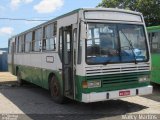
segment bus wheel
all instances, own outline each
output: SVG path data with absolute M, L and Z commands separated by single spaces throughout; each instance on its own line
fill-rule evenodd
M 21 75 L 21 73 L 18 69 L 17 74 L 17 78 L 18 86 L 22 86 L 23 82 Z
M 60 85 L 55 76 L 53 75 L 50 80 L 50 89 L 51 97 L 53 100 L 54 101 L 57 103 L 61 104 L 64 103 L 65 99 L 64 101 L 64 97 L 61 93 Z

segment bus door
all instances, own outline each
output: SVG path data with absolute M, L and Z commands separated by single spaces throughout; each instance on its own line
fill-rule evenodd
M 68 97 L 73 98 L 74 96 L 74 80 L 73 82 L 74 76 L 74 58 L 73 41 L 72 24 L 71 26 L 67 26 L 62 28 L 62 74 L 64 90 L 64 95 Z
M 15 44 L 16 43 L 12 42 L 11 47 L 11 69 L 13 74 L 15 74 L 14 62 L 14 58 L 15 48 Z

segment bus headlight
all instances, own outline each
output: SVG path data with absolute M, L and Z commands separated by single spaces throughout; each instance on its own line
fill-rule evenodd
M 90 88 L 101 87 L 101 81 L 88 81 L 87 84 L 88 84 L 88 88 Z
M 97 80 L 93 81 L 88 81 L 81 83 L 83 84 L 83 88 L 90 88 L 101 87 L 101 81 L 95 81 Z M 86 85 L 87 82 L 87 87 Z
M 139 78 L 139 82 L 146 82 L 150 81 L 149 76 L 147 75 L 145 76 L 143 76 Z
M 101 81 L 83 81 L 82 83 L 82 87 L 85 88 L 90 88 L 101 87 Z

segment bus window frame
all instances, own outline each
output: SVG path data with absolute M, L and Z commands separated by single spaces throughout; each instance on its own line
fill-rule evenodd
M 92 23 L 97 24 L 95 23 L 100 24 L 116 24 L 117 28 L 117 33 L 119 30 L 118 25 L 117 24 L 122 25 L 126 24 L 124 25 L 135 25 L 142 26 L 144 33 L 146 48 L 147 55 L 146 53 L 146 55 L 147 59 L 143 61 L 137 61 L 138 63 L 149 62 L 150 58 L 149 55 L 150 57 L 149 52 L 149 43 L 146 41 L 150 41 L 147 39 L 147 32 L 146 32 L 144 24 L 138 24 L 134 23 L 136 24 L 130 23 L 125 23 L 117 22 L 119 23 L 107 22 L 97 22 L 96 22 L 91 21 L 86 23 L 89 24 L 87 23 Z M 87 39 L 85 39 L 85 63 L 88 65 L 99 65 L 104 63 L 88 63 L 87 60 Z M 129 63 L 134 63 L 134 61 L 123 62 L 121 61 L 119 62 L 110 62 L 107 64 L 115 64 L 120 63 L 118 64 Z M 118 34 L 118 43 L 120 43 L 119 33 Z M 88 32 L 88 28 L 87 26 L 87 30 Z M 118 44 L 120 45 L 122 44 Z
M 150 47 L 151 53 L 156 54 L 160 53 L 160 41 L 154 42 L 153 43 L 153 39 L 156 35 L 156 33 L 159 33 L 159 37 L 160 35 L 160 31 L 155 31 L 157 32 L 148 32 L 149 41 L 150 43 Z M 157 45 L 157 48 L 153 49 L 153 45 Z
M 57 49 L 57 21 L 55 21 L 53 22 L 43 26 L 42 31 L 43 34 L 42 39 L 42 51 L 45 52 L 50 52 L 58 50 Z M 51 40 L 52 38 L 53 42 L 53 49 L 47 49 L 47 40 Z M 46 31 L 48 30 L 46 30 L 48 26 L 52 28 L 53 29 L 49 29 L 51 35 L 49 36 L 51 37 L 46 37 Z M 44 45 L 44 40 L 45 42 L 45 46 Z M 45 48 L 44 50 L 44 46 Z

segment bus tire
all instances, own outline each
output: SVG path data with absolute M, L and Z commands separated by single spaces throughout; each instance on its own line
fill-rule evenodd
M 22 86 L 23 85 L 23 81 L 21 75 L 21 73 L 18 69 L 17 74 L 17 78 L 18 86 Z
M 50 79 L 50 85 L 49 83 L 50 87 L 50 91 L 52 100 L 57 103 L 61 104 L 65 103 L 65 97 L 62 95 L 60 86 L 59 82 L 56 78 L 55 75 L 52 75 Z

